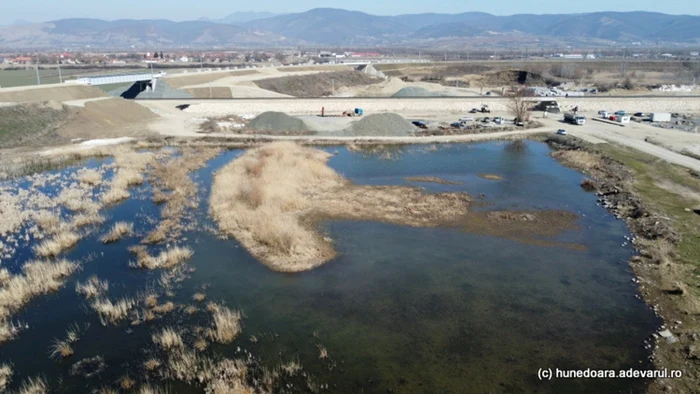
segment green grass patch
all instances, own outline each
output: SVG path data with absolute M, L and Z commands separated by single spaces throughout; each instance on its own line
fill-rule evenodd
M 635 173 L 635 179 L 633 183 L 634 190 L 643 200 L 645 204 L 661 212 L 672 220 L 675 228 L 682 235 L 678 250 L 679 256 L 683 263 L 691 264 L 700 267 L 700 215 L 686 211 L 686 207 L 691 209 L 700 207 L 700 202 L 692 196 L 700 196 L 700 179 L 687 169 L 632 149 L 612 144 L 606 144 L 596 147 L 603 153 L 621 162 Z M 671 192 L 670 188 L 676 189 Z
M 55 138 L 55 130 L 70 117 L 71 111 L 64 107 L 60 106 L 51 106 L 40 103 L 33 103 L 29 104 L 24 104 L 0 107 L 0 148 L 15 147 L 30 142 Z

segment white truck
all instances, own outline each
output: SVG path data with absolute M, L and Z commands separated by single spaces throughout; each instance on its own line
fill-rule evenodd
M 671 114 L 669 113 L 652 113 L 651 117 L 651 121 L 654 122 L 670 122 L 671 120 Z
M 564 116 L 565 121 L 572 124 L 577 125 L 584 125 L 585 123 L 585 116 L 584 116 L 569 112 L 566 112 Z

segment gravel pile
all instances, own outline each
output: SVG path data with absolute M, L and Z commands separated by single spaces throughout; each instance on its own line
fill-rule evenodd
M 404 87 L 397 92 L 391 97 L 432 97 L 441 96 L 441 94 L 436 92 L 432 92 L 424 88 L 420 87 L 414 87 L 410 86 L 408 87 Z
M 250 121 L 247 128 L 260 131 L 285 132 L 306 132 L 311 131 L 304 121 L 281 112 L 268 111 L 261 114 Z
M 399 115 L 391 113 L 385 113 L 383 114 L 375 114 L 369 115 L 356 122 L 353 122 L 345 132 L 350 135 L 355 136 L 411 136 L 417 129 L 413 124 Z

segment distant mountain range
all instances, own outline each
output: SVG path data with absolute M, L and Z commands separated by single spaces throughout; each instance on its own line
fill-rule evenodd
M 218 19 L 204 18 L 200 18 L 200 20 L 211 22 L 220 23 L 235 24 L 244 23 L 259 19 L 269 18 L 278 15 L 270 12 L 255 12 L 249 11 L 247 12 L 237 12 L 230 14 L 225 17 Z
M 582 14 L 566 14 L 497 16 L 479 12 L 452 14 L 427 13 L 392 16 L 378 16 L 356 11 L 327 8 L 317 8 L 305 12 L 276 15 L 268 13 L 244 12 L 235 13 L 220 19 L 177 22 L 162 20 L 127 20 L 107 21 L 92 19 L 66 19 L 38 24 L 18 25 L 0 28 L 0 48 L 44 48 L 85 46 L 111 48 L 155 48 L 272 47 L 304 45 L 333 46 L 421 46 L 434 48 L 446 45 L 486 45 L 517 46 L 527 42 L 544 45 L 548 43 L 586 45 L 630 44 L 635 42 L 700 44 L 700 16 L 666 14 L 647 12 L 601 12 Z

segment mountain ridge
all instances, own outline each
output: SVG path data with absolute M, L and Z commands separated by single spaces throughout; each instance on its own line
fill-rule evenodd
M 672 15 L 647 11 L 581 13 L 575 14 L 522 14 L 502 16 L 479 12 L 467 12 L 455 14 L 430 13 L 383 16 L 335 8 L 316 8 L 303 12 L 278 15 L 254 12 L 233 13 L 219 20 L 201 20 L 178 22 L 161 19 L 104 21 L 99 19 L 70 18 L 36 24 L 25 24 L 0 28 L 0 48 L 41 48 L 83 46 L 110 48 L 144 48 L 156 46 L 160 48 L 262 47 L 321 46 L 429 46 L 441 42 L 467 45 L 471 42 L 516 46 L 524 42 L 537 44 L 556 43 L 610 45 L 629 44 L 639 42 L 700 44 L 700 16 L 688 15 Z

